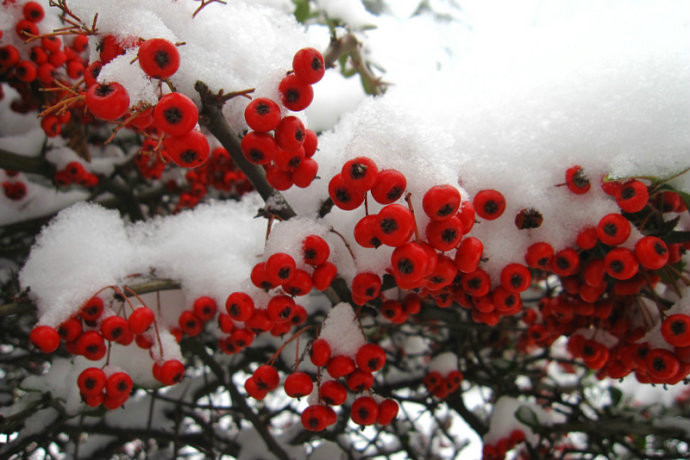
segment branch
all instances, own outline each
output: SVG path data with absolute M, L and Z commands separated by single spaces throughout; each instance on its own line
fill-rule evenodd
M 25 156 L 14 153 L 0 148 L 0 168 L 19 172 L 39 174 L 48 177 L 52 178 L 56 170 L 55 166 L 41 158 Z

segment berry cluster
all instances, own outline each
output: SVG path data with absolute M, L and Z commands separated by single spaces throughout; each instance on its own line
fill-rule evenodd
M 1 183 L 3 190 L 5 196 L 9 199 L 13 201 L 19 201 L 23 199 L 27 194 L 27 188 L 25 183 L 17 177 L 18 173 L 14 171 L 4 170 L 7 179 Z
M 99 180 L 97 175 L 85 169 L 81 162 L 73 161 L 66 164 L 63 168 L 56 171 L 54 178 L 55 183 L 60 186 L 68 186 L 72 184 L 78 184 L 84 187 L 92 188 L 98 184 Z
M 519 429 L 515 429 L 510 432 L 509 436 L 500 438 L 494 443 L 484 443 L 482 453 L 482 460 L 504 460 L 508 451 L 512 450 L 515 446 L 525 441 L 525 433 Z
M 292 115 L 282 116 L 279 104 L 268 98 L 260 97 L 252 100 L 247 106 L 244 113 L 245 120 L 251 131 L 242 138 L 241 145 L 242 153 L 249 162 L 265 167 L 267 181 L 278 190 L 286 190 L 295 185 L 301 188 L 307 188 L 317 175 L 318 163 L 312 158 L 317 149 L 317 136 L 313 131 L 306 128 L 300 119 Z M 313 100 L 312 85 L 322 79 L 325 71 L 324 59 L 319 51 L 313 48 L 305 48 L 298 51 L 293 57 L 293 71 L 281 80 L 279 87 L 282 105 L 289 110 L 296 112 L 306 109 Z

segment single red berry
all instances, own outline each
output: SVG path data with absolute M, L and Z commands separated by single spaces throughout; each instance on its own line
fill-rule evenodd
M 402 301 L 403 309 L 408 315 L 414 315 L 420 312 L 421 308 L 421 300 L 418 294 L 414 292 L 409 292 L 411 293 L 406 294 Z
M 582 277 L 586 284 L 593 287 L 599 287 L 605 285 L 606 264 L 604 259 L 592 259 L 587 262 L 582 271 Z
M 399 406 L 397 402 L 393 399 L 387 398 L 380 403 L 378 407 L 378 411 L 376 423 L 380 425 L 388 425 L 395 419 L 397 415 L 399 410 Z
M 181 136 L 190 132 L 196 125 L 198 121 L 198 110 L 196 104 L 187 96 L 182 93 L 176 92 L 166 94 L 160 98 L 154 109 L 153 115 L 155 126 L 171 136 Z
M 306 109 L 311 103 L 313 99 L 313 90 L 311 86 L 300 79 L 294 74 L 289 74 L 282 79 L 279 85 L 279 90 L 282 104 L 288 109 L 295 112 Z
M 385 301 L 381 305 L 380 310 L 383 316 L 390 321 L 396 324 L 401 324 L 407 320 L 407 315 L 400 301 L 394 299 L 390 299 Z
M 301 421 L 302 425 L 306 430 L 315 432 L 322 431 L 326 428 L 328 419 L 329 419 L 328 408 L 319 404 L 309 406 L 301 413 Z
M 358 367 L 368 372 L 375 372 L 382 368 L 386 360 L 386 354 L 382 347 L 377 344 L 371 343 L 367 343 L 359 348 L 356 354 L 356 362 Z
M 180 61 L 179 53 L 174 43 L 161 38 L 153 38 L 144 41 L 139 47 L 138 54 L 138 60 L 141 67 L 147 75 L 154 78 L 165 79 L 171 76 L 178 70 Z
M 231 335 L 231 342 L 239 348 L 245 348 L 251 345 L 254 339 L 255 335 L 251 330 L 244 328 L 238 328 L 233 331 Z
M 252 331 L 257 334 L 264 332 L 269 331 L 274 327 L 276 322 L 271 318 L 265 308 L 260 308 L 255 310 L 251 318 L 245 322 L 245 326 Z
M 145 333 L 141 333 L 143 334 L 137 334 L 135 337 L 135 342 L 139 348 L 145 349 L 149 349 L 153 346 L 154 342 L 153 336 L 149 334 Z
M 347 390 L 344 385 L 336 380 L 329 380 L 322 383 L 319 389 L 319 398 L 329 405 L 341 405 L 347 400 Z
M 454 260 L 454 262 L 459 271 L 463 273 L 469 273 L 476 270 L 481 259 L 483 251 L 483 243 L 477 237 L 467 237 L 461 241 L 456 253 Z
M 98 331 L 92 330 L 84 332 L 77 340 L 76 348 L 80 354 L 91 360 L 99 360 L 105 356 L 107 350 L 104 338 Z
M 361 299 L 361 304 L 378 297 L 382 283 L 381 278 L 376 273 L 370 272 L 363 272 L 356 274 L 352 281 L 352 292 L 353 298 Z
M 500 280 L 501 284 L 507 291 L 517 293 L 525 291 L 531 285 L 531 274 L 528 268 L 521 264 L 517 263 L 510 263 L 503 268 L 500 275 Z
M 248 378 L 245 382 L 244 386 L 246 391 L 248 395 L 259 401 L 263 400 L 267 396 L 268 390 L 264 388 L 260 388 L 256 380 L 253 376 Z
M 224 313 L 219 313 L 217 321 L 218 321 L 218 325 L 222 332 L 229 334 L 236 328 L 232 319 L 228 314 Z
M 120 118 L 127 112 L 130 102 L 129 96 L 125 88 L 120 84 L 116 82 L 112 82 L 103 84 L 95 83 L 88 88 L 85 98 L 85 103 L 90 112 L 96 117 L 105 120 L 114 120 Z
M 115 372 L 108 376 L 105 385 L 105 389 L 106 395 L 116 398 L 127 396 L 130 394 L 133 384 L 131 377 L 126 372 L 118 371 L 120 372 Z
M 285 295 L 276 295 L 271 298 L 266 307 L 268 315 L 273 322 L 278 322 L 289 321 L 292 316 L 295 303 L 291 296 Z
M 371 190 L 372 197 L 378 202 L 382 204 L 389 204 L 398 200 L 405 191 L 407 185 L 405 176 L 399 171 L 392 169 L 385 169 L 378 172 Z
M 662 268 L 668 263 L 669 257 L 669 249 L 665 242 L 659 238 L 654 236 L 645 236 L 636 242 L 634 250 L 636 258 L 643 267 L 650 270 L 656 270 Z
M 314 84 L 321 80 L 325 72 L 325 64 L 322 54 L 316 49 L 310 47 L 308 48 L 304 48 L 295 53 L 292 63 L 294 73 L 296 77 L 308 84 Z
M 451 284 L 454 280 L 458 272 L 457 268 L 452 259 L 444 255 L 437 255 L 437 261 L 434 271 L 427 276 L 427 288 L 433 291 L 438 291 Z
M 313 389 L 313 382 L 310 376 L 303 372 L 296 371 L 289 375 L 284 382 L 284 389 L 287 395 L 294 398 L 298 398 L 309 395 Z
M 128 335 L 129 331 L 128 322 L 125 318 L 117 315 L 111 315 L 101 321 L 99 328 L 101 333 L 106 340 L 113 341 L 118 341 Z
M 457 188 L 450 185 L 437 185 L 430 188 L 424 195 L 422 202 L 424 211 L 432 220 L 443 220 L 448 219 L 455 215 L 460 207 L 461 199 L 460 193 Z
M 319 338 L 312 342 L 310 353 L 310 357 L 312 364 L 318 367 L 322 367 L 326 365 L 329 361 L 331 357 L 331 349 L 329 343 L 325 339 Z
M 244 157 L 251 163 L 263 165 L 272 161 L 276 155 L 277 149 L 277 145 L 274 138 L 270 134 L 253 131 L 246 134 L 242 139 L 240 146 Z
M 504 316 L 514 315 L 520 312 L 522 308 L 522 302 L 519 293 L 513 292 L 506 289 L 502 286 L 498 286 L 491 292 L 491 304 L 495 307 L 495 311 Z
M 525 262 L 530 267 L 545 270 L 549 269 L 550 263 L 554 253 L 554 249 L 549 243 L 543 242 L 538 242 L 529 246 L 525 255 Z
M 318 146 L 318 136 L 313 130 L 309 129 L 305 129 L 305 137 L 304 142 L 302 146 L 305 152 L 305 157 L 310 158 L 315 154 Z
M 95 61 L 89 64 L 86 69 L 84 75 L 85 82 L 88 88 L 97 83 L 97 79 L 102 69 L 103 63 L 99 61 Z
M 270 391 L 274 390 L 279 385 L 280 379 L 277 369 L 275 367 L 268 365 L 261 365 L 254 371 L 253 376 L 259 389 Z
M 42 6 L 38 3 L 33 1 L 26 2 L 23 7 L 23 14 L 25 19 L 35 23 L 39 22 L 43 19 L 45 14 Z
M 589 226 L 582 229 L 578 234 L 576 238 L 576 244 L 582 249 L 586 250 L 593 249 L 596 245 L 598 241 L 597 231 L 595 227 Z
M 185 368 L 183 363 L 175 359 L 164 361 L 162 364 L 154 363 L 154 370 L 153 374 L 156 379 L 164 385 L 167 386 L 176 384 L 182 381 L 185 373 Z
M 0 67 L 4 69 L 8 69 L 18 63 L 20 59 L 20 54 L 16 47 L 12 45 L 5 45 L 0 48 Z
M 378 214 L 376 230 L 376 236 L 381 243 L 389 246 L 396 247 L 401 246 L 409 241 L 415 230 L 415 221 L 414 216 L 408 208 L 399 204 L 390 204 L 383 207 Z
M 620 214 L 616 213 L 611 213 L 601 218 L 596 228 L 597 236 L 601 242 L 609 246 L 616 246 L 621 244 L 626 241 L 631 231 L 630 222 Z
M 201 296 L 194 301 L 193 306 L 193 310 L 198 318 L 205 322 L 209 321 L 214 318 L 217 310 L 217 306 L 216 302 L 213 298 L 206 296 Z
M 141 334 L 146 331 L 155 319 L 155 314 L 153 310 L 147 307 L 141 306 L 133 311 L 129 316 L 128 321 L 128 326 L 131 332 L 135 334 Z
M 419 280 L 426 274 L 430 262 L 429 255 L 422 245 L 415 242 L 411 242 L 395 248 L 391 256 L 391 266 L 394 277 L 398 280 L 405 282 L 413 282 Z
M 317 266 L 325 262 L 330 255 L 330 248 L 327 242 L 320 236 L 312 234 L 305 237 L 302 243 L 302 254 L 303 262 L 310 265 Z
M 338 355 L 331 358 L 328 362 L 326 368 L 330 376 L 334 378 L 344 377 L 352 373 L 355 369 L 355 363 L 353 359 L 348 356 L 344 355 Z
M 293 309 L 293 315 L 290 322 L 293 326 L 298 326 L 305 323 L 307 319 L 307 313 L 306 309 L 302 306 L 297 303 Z
M 465 292 L 475 297 L 482 297 L 489 293 L 491 289 L 491 282 L 490 277 L 487 272 L 481 269 L 478 269 L 473 272 L 469 273 L 463 275 L 461 280 L 462 286 Z
M 661 332 L 666 342 L 675 347 L 686 347 L 690 346 L 690 316 L 683 314 L 671 314 L 662 323 L 661 328 Z
M 647 187 L 645 184 L 638 180 L 632 180 L 622 184 L 616 191 L 615 200 L 623 212 L 634 213 L 641 211 L 645 206 L 649 199 L 649 195 Z
M 102 393 L 105 387 L 107 378 L 103 370 L 96 367 L 90 367 L 83 370 L 78 377 L 77 382 L 80 392 L 84 395 L 93 395 Z
M 293 172 L 297 169 L 305 157 L 303 147 L 297 148 L 299 149 L 288 151 L 281 148 L 277 148 L 273 161 L 273 165 L 281 170 Z
M 444 380 L 440 373 L 436 371 L 431 371 L 423 378 L 423 382 L 426 387 L 429 391 L 434 391 Z
M 265 290 L 269 290 L 275 286 L 268 278 L 266 271 L 265 262 L 260 262 L 255 265 L 252 270 L 250 274 L 250 278 L 253 284 L 257 287 Z
M 569 276 L 577 273 L 580 268 L 580 262 L 578 252 L 571 248 L 566 248 L 556 253 L 555 253 L 551 260 L 551 270 L 558 275 L 563 276 Z
M 330 180 L 328 189 L 330 198 L 336 206 L 344 210 L 352 210 L 358 208 L 363 203 L 366 196 L 366 192 L 358 191 L 356 190 L 346 184 L 341 174 L 337 174 Z
M 591 188 L 591 184 L 589 179 L 586 175 L 581 167 L 576 165 L 567 169 L 565 173 L 565 179 L 567 188 L 574 194 L 583 194 L 587 192 Z
M 606 268 L 606 272 L 612 277 L 619 280 L 626 280 L 631 278 L 636 275 L 639 269 L 639 264 L 633 252 L 627 248 L 617 247 L 609 251 L 604 258 L 604 263 Z
M 282 191 L 288 190 L 294 183 L 291 172 L 283 170 L 277 167 L 272 164 L 267 164 L 269 165 L 265 165 L 266 171 L 266 178 L 268 182 L 271 186 L 277 190 Z
M 203 322 L 193 312 L 189 310 L 184 310 L 180 315 L 178 319 L 178 324 L 181 330 L 187 335 L 191 337 L 195 336 L 200 334 L 203 329 Z
M 86 321 L 96 321 L 102 314 L 104 305 L 103 300 L 99 297 L 92 297 L 81 307 L 79 313 L 82 318 Z
M 337 266 L 331 262 L 328 261 L 316 267 L 312 275 L 312 279 L 313 287 L 318 290 L 323 291 L 327 289 L 331 284 L 337 275 Z
M 300 269 L 296 269 L 290 281 L 281 285 L 284 291 L 291 296 L 303 296 L 309 294 L 313 286 L 312 277 L 308 272 Z
M 346 384 L 350 391 L 354 393 L 360 393 L 369 390 L 373 386 L 374 382 L 374 377 L 372 373 L 358 368 L 346 377 Z
M 35 63 L 27 60 L 19 62 L 15 67 L 14 71 L 17 78 L 21 81 L 27 83 L 33 82 L 37 78 L 38 72 L 38 68 Z
M 310 158 L 303 158 L 297 168 L 290 172 L 291 178 L 295 185 L 300 188 L 307 188 L 317 176 L 318 170 L 318 163 L 314 160 Z
M 58 333 L 62 339 L 66 342 L 72 342 L 80 336 L 83 330 L 82 322 L 78 318 L 72 317 L 62 322 L 57 329 Z
M 496 190 L 489 189 L 479 191 L 475 196 L 473 200 L 473 205 L 477 215 L 486 220 L 492 220 L 496 219 L 502 215 L 505 209 L 506 204 L 504 196 Z
M 441 220 L 431 220 L 427 226 L 425 231 L 425 235 L 429 244 L 439 251 L 448 251 L 457 247 L 461 240 L 464 233 L 461 220 L 455 215 L 447 219 Z
M 60 335 L 56 329 L 47 325 L 34 326 L 29 336 L 30 341 L 44 353 L 51 353 L 58 349 L 60 342 Z
M 276 128 L 281 119 L 281 113 L 278 104 L 269 98 L 260 97 L 252 100 L 245 109 L 244 114 L 245 120 L 250 128 L 255 131 L 265 133 Z
M 18 36 L 23 40 L 27 40 L 34 36 L 39 36 L 39 30 L 36 24 L 32 21 L 26 19 L 22 19 L 17 22 L 15 26 L 15 31 Z
M 361 396 L 354 401 L 351 408 L 351 419 L 356 423 L 363 426 L 376 424 L 378 414 L 378 405 L 372 397 L 366 396 Z
M 656 382 L 661 383 L 672 377 L 678 372 L 679 366 L 679 362 L 676 356 L 669 350 L 660 348 L 656 348 L 650 350 L 647 354 L 645 359 L 647 366 L 647 371 L 650 377 Z
M 279 285 L 290 281 L 296 269 L 296 263 L 291 255 L 284 253 L 274 253 L 265 261 L 265 269 L 268 280 L 274 285 Z
M 300 148 L 305 141 L 306 133 L 305 128 L 301 120 L 294 116 L 287 116 L 282 118 L 275 130 L 275 139 L 278 146 L 285 150 L 296 150 Z
M 377 248 L 383 243 L 377 238 L 378 224 L 378 216 L 373 214 L 368 214 L 358 221 L 354 228 L 354 234 L 355 240 L 360 246 L 368 248 Z
M 74 37 L 72 45 L 72 49 L 77 52 L 80 53 L 84 51 L 85 51 L 88 46 L 88 36 L 84 34 L 79 34 L 75 36 Z
M 456 369 L 449 372 L 445 379 L 449 386 L 452 392 L 459 388 L 464 378 L 464 376 L 462 372 Z
M 341 172 L 342 180 L 345 185 L 358 192 L 366 192 L 372 188 L 378 176 L 378 168 L 376 164 L 371 158 L 363 157 L 357 157 L 346 162 L 343 166 Z
M 62 47 L 62 41 L 59 36 L 52 35 L 54 36 L 46 36 L 41 38 L 41 46 L 47 51 L 52 54 L 54 54 L 60 51 Z M 60 65 L 56 65 L 58 68 L 62 63 Z
M 457 215 L 461 221 L 464 235 L 465 234 L 469 233 L 473 227 L 475 222 L 475 214 L 474 205 L 469 201 L 463 201 L 461 203 L 459 211 Z
M 181 136 L 172 136 L 166 138 L 164 144 L 167 152 L 171 160 L 181 167 L 190 168 L 195 168 L 200 166 L 206 162 L 209 156 L 210 148 L 207 138 L 201 131 L 194 129 Z

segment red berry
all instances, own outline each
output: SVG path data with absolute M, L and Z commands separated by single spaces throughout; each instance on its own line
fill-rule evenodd
M 459 271 L 463 273 L 469 273 L 476 270 L 481 259 L 483 251 L 483 243 L 477 237 L 469 237 L 462 240 L 457 250 L 454 260 L 454 262 Z
M 545 270 L 549 269 L 550 263 L 554 253 L 554 249 L 549 243 L 543 242 L 537 242 L 528 247 L 525 257 L 525 261 L 529 267 Z
M 140 46 L 138 52 L 138 60 L 141 67 L 147 75 L 154 78 L 165 79 L 173 75 L 179 67 L 180 59 L 179 53 L 175 45 L 170 41 L 160 38 L 153 38 L 144 41 Z
M 502 286 L 498 286 L 491 292 L 491 303 L 495 308 L 496 311 L 502 315 L 507 316 L 516 314 L 520 312 L 522 308 L 522 302 L 519 293 L 509 291 Z
M 378 202 L 382 204 L 389 204 L 398 200 L 406 190 L 406 179 L 404 175 L 398 171 L 393 169 L 385 169 L 380 171 L 377 175 L 371 190 L 372 197 Z
M 370 190 L 373 186 L 377 178 L 378 173 L 378 169 L 374 161 L 367 157 L 357 157 L 346 162 L 343 166 L 341 172 L 343 183 L 348 187 L 357 192 L 364 192 Z
M 121 398 L 130 394 L 133 384 L 131 377 L 125 372 L 115 372 L 108 376 L 105 385 L 105 394 L 115 398 Z
M 481 218 L 488 220 L 492 220 L 496 219 L 502 215 L 505 209 L 506 204 L 504 196 L 499 191 L 488 189 L 490 190 L 481 190 L 474 196 L 473 205 L 476 212 Z
M 316 432 L 324 430 L 326 428 L 329 417 L 328 409 L 326 406 L 318 405 L 310 405 L 301 413 L 301 421 L 302 425 L 306 430 Z
M 649 199 L 649 193 L 646 185 L 640 181 L 636 180 L 631 180 L 621 185 L 616 191 L 615 200 L 623 212 L 634 213 L 641 211 L 647 203 Z
M 155 126 L 171 136 L 181 136 L 190 132 L 196 125 L 198 121 L 198 110 L 196 104 L 188 97 L 182 93 L 176 92 L 169 93 L 160 98 L 154 109 L 153 115 Z
M 401 324 L 407 320 L 407 315 L 402 306 L 402 302 L 392 299 L 390 299 L 383 302 L 380 308 L 382 315 L 387 319 L 392 322 L 396 324 Z
M 298 398 L 309 395 L 312 391 L 313 387 L 313 382 L 310 376 L 303 372 L 296 371 L 289 375 L 284 382 L 284 389 L 287 395 L 294 398 Z
M 665 242 L 659 238 L 654 236 L 645 236 L 636 242 L 634 250 L 636 258 L 643 267 L 650 270 L 656 270 L 662 268 L 668 263 L 669 257 L 669 249 Z
M 303 158 L 298 167 L 291 172 L 291 178 L 295 185 L 300 188 L 305 188 L 309 186 L 316 177 L 318 170 L 318 163 L 314 160 L 310 158 Z
M 461 220 L 455 215 L 447 219 L 441 220 L 431 220 L 427 226 L 425 231 L 425 235 L 429 244 L 439 251 L 448 251 L 457 247 L 461 240 L 464 233 Z
M 459 211 L 457 215 L 461 221 L 464 234 L 468 234 L 473 227 L 475 222 L 475 214 L 474 205 L 469 201 L 463 201 L 461 203 Z
M 329 343 L 325 339 L 319 338 L 314 340 L 311 346 L 310 353 L 310 357 L 311 361 L 315 366 L 320 367 L 325 366 L 329 361 L 331 357 L 331 349 Z
M 305 137 L 304 141 L 303 146 L 305 153 L 305 157 L 310 158 L 314 155 L 317 149 L 318 145 L 318 136 L 314 131 L 310 129 L 305 129 Z
M 331 262 L 328 261 L 318 266 L 317 266 L 312 275 L 313 288 L 323 291 L 327 289 L 331 284 L 337 275 L 337 266 Z
M 276 153 L 273 159 L 273 165 L 281 170 L 293 172 L 297 169 L 305 157 L 303 148 L 301 146 L 295 150 L 288 151 L 281 148 L 277 148 Z
M 469 273 L 463 275 L 461 280 L 462 286 L 465 292 L 475 297 L 481 297 L 489 293 L 491 289 L 491 281 L 488 273 L 481 269 L 478 269 L 473 272 Z
M 210 148 L 207 138 L 201 131 L 195 129 L 190 131 L 183 135 L 179 136 L 174 136 L 166 138 L 164 145 L 171 160 L 181 167 L 190 168 L 195 168 L 205 163 L 209 156 Z
M 277 370 L 275 367 L 268 365 L 261 365 L 254 371 L 253 376 L 259 389 L 264 390 L 271 391 L 275 389 L 279 384 L 280 378 Z
M 366 196 L 365 192 L 355 190 L 355 189 L 345 183 L 341 174 L 337 174 L 330 180 L 328 189 L 330 198 L 336 206 L 344 210 L 352 210 L 357 208 L 363 203 Z
M 249 127 L 255 131 L 265 133 L 276 128 L 281 119 L 281 114 L 279 106 L 272 99 L 260 97 L 252 100 L 245 109 L 244 114 L 245 119 Z
M 414 216 L 408 208 L 399 204 L 391 204 L 385 206 L 380 211 L 377 218 L 376 236 L 384 245 L 395 247 L 401 246 L 407 242 L 415 231 L 415 221 Z
M 404 298 L 402 302 L 403 310 L 409 315 L 413 315 L 419 313 L 421 309 L 421 300 L 418 294 L 413 292 L 409 292 Z
M 321 80 L 325 72 L 325 64 L 322 54 L 317 50 L 313 48 L 303 48 L 294 55 L 292 63 L 294 74 L 301 80 L 308 84 L 313 84 Z
M 358 368 L 346 377 L 346 384 L 350 391 L 356 393 L 360 393 L 369 390 L 373 386 L 374 382 L 374 378 L 372 373 Z
M 281 101 L 286 108 L 295 112 L 306 109 L 311 103 L 313 99 L 313 90 L 311 86 L 300 79 L 294 74 L 289 74 L 282 79 L 279 85 L 279 90 L 281 98 Z
M 310 265 L 316 266 L 320 265 L 326 261 L 330 255 L 330 248 L 327 242 L 321 237 L 313 234 L 307 236 L 302 242 L 302 250 L 303 262 Z
M 411 242 L 396 248 L 393 252 L 391 258 L 391 264 L 394 277 L 398 280 L 405 282 L 413 282 L 422 278 L 426 273 L 429 266 L 429 255 L 422 245 L 415 242 Z
M 114 120 L 123 116 L 127 111 L 129 107 L 130 101 L 128 93 L 122 85 L 116 82 L 101 84 L 95 83 L 88 88 L 85 99 L 85 103 L 90 112 L 96 117 L 105 120 Z
M 203 329 L 203 322 L 193 312 L 189 310 L 184 310 L 180 315 L 178 319 L 178 323 L 181 330 L 187 335 L 191 337 L 195 336 L 201 333 Z
M 103 320 L 100 324 L 99 328 L 104 338 L 110 341 L 119 341 L 130 333 L 127 320 L 117 315 L 111 315 Z
M 248 329 L 240 328 L 233 331 L 231 335 L 231 342 L 239 348 L 244 348 L 250 346 L 254 339 L 254 333 Z
M 341 405 L 347 400 L 347 390 L 344 385 L 336 380 L 329 380 L 322 383 L 319 389 L 319 396 L 327 405 Z
M 690 346 L 690 316 L 683 314 L 674 314 L 668 316 L 662 323 L 661 328 L 661 332 L 666 342 L 675 347 L 686 347 Z
M 257 334 L 271 330 L 275 325 L 276 322 L 270 317 L 266 309 L 255 309 L 255 310 L 251 318 L 245 322 L 245 326 L 252 331 Z
M 360 425 L 372 425 L 376 423 L 378 415 L 378 405 L 372 397 L 366 396 L 361 396 L 354 401 L 351 408 L 351 417 L 354 422 Z
M 378 297 L 382 285 L 381 278 L 376 273 L 368 272 L 362 272 L 354 276 L 352 283 L 352 290 L 353 300 L 360 305 Z
M 168 360 L 159 365 L 158 363 L 154 364 L 154 377 L 164 385 L 167 386 L 176 384 L 182 381 L 185 373 L 185 368 L 182 362 L 173 358 L 172 360 Z
M 84 395 L 94 395 L 102 393 L 105 387 L 107 378 L 104 372 L 100 368 L 94 367 L 90 367 L 83 370 L 78 377 L 77 382 L 80 392 Z
M 272 282 L 270 282 L 266 273 L 266 268 L 264 262 L 260 262 L 255 265 L 252 270 L 250 274 L 250 278 L 253 284 L 257 287 L 266 290 L 268 290 L 275 286 Z
M 128 326 L 131 332 L 135 334 L 141 334 L 146 331 L 155 319 L 155 314 L 153 310 L 147 307 L 141 306 L 133 311 L 130 315 L 128 319 Z
M 598 239 L 597 232 L 595 227 L 588 226 L 579 232 L 576 238 L 576 244 L 582 249 L 587 250 L 592 249 L 597 245 Z
M 305 128 L 300 119 L 294 116 L 287 116 L 282 118 L 275 130 L 275 139 L 278 146 L 285 150 L 291 151 L 299 149 L 302 145 L 306 136 Z
M 59 325 L 58 329 L 58 333 L 62 339 L 66 342 L 71 342 L 77 339 L 81 334 L 83 330 L 82 324 L 80 320 L 76 318 L 72 317 L 64 321 Z
M 248 395 L 260 401 L 266 397 L 268 390 L 263 388 L 259 388 L 257 381 L 254 377 L 249 377 L 245 382 L 244 386 L 246 391 Z
M 283 253 L 274 253 L 265 261 L 265 270 L 268 281 L 274 285 L 278 285 L 289 282 L 294 274 L 296 267 L 295 261 L 289 254 Z
M 378 226 L 378 215 L 368 214 L 358 221 L 354 228 L 354 236 L 356 241 L 360 246 L 368 248 L 377 248 L 382 244 L 377 236 Z
M 290 281 L 281 285 L 284 291 L 291 296 L 303 296 L 309 294 L 313 286 L 311 274 L 301 269 L 296 269 Z
M 292 176 L 290 171 L 281 170 L 281 169 L 271 164 L 265 166 L 266 170 L 266 178 L 268 182 L 271 186 L 277 190 L 282 191 L 288 190 L 294 183 Z
M 591 188 L 591 184 L 589 178 L 585 174 L 583 170 L 580 166 L 574 166 L 568 169 L 567 168 L 565 175 L 566 185 L 571 192 L 575 194 L 584 194 Z
M 397 415 L 399 410 L 399 406 L 397 402 L 393 399 L 387 398 L 380 403 L 378 407 L 378 411 L 376 423 L 380 425 L 387 425 L 391 423 L 395 419 Z
M 60 343 L 60 336 L 57 330 L 51 326 L 43 325 L 33 327 L 29 337 L 30 341 L 44 353 L 52 353 L 57 349 Z
M 672 377 L 678 372 L 679 366 L 679 362 L 675 355 L 671 351 L 660 348 L 656 348 L 649 351 L 646 356 L 645 360 L 647 367 L 647 371 L 650 377 L 656 382 L 661 383 Z
M 612 277 L 619 280 L 626 280 L 631 278 L 636 275 L 639 269 L 639 264 L 633 252 L 626 248 L 618 247 L 609 251 L 604 258 L 604 263 L 606 268 L 606 272 Z
M 270 319 L 274 322 L 278 322 L 289 321 L 292 316 L 295 303 L 292 297 L 285 295 L 276 295 L 270 299 L 267 305 L 267 312 Z
M 254 131 L 246 134 L 242 139 L 240 147 L 245 158 L 251 163 L 263 165 L 272 161 L 276 155 L 277 149 L 277 145 L 274 138 L 269 134 Z
M 569 276 L 577 273 L 580 267 L 579 255 L 573 248 L 566 248 L 554 254 L 551 260 L 551 270 L 558 275 L 563 276 Z
M 367 343 L 359 348 L 356 354 L 356 362 L 358 367 L 368 372 L 375 372 L 384 366 L 386 359 L 386 354 L 382 347 L 373 343 Z
M 193 306 L 193 310 L 198 318 L 205 322 L 209 321 L 214 318 L 217 310 L 217 305 L 214 299 L 210 297 L 206 296 L 201 296 L 194 301 Z
M 15 67 L 15 74 L 18 79 L 23 82 L 28 83 L 32 82 L 37 79 L 38 70 L 37 66 L 33 62 L 24 60 L 26 61 L 20 61 Z
M 621 244 L 626 241 L 631 231 L 630 222 L 620 214 L 616 213 L 611 213 L 601 218 L 596 228 L 597 236 L 601 242 L 609 246 L 616 246 Z
M 503 288 L 510 292 L 519 293 L 525 291 L 531 285 L 531 274 L 528 268 L 521 264 L 517 263 L 512 263 L 505 266 L 502 270 L 500 276 L 501 284 Z
M 326 367 L 328 373 L 331 377 L 336 378 L 343 377 L 352 373 L 355 369 L 355 363 L 353 359 L 348 356 L 344 355 L 338 355 L 331 358 L 328 363 Z
M 27 40 L 33 36 L 39 36 L 39 30 L 35 23 L 31 21 L 26 19 L 22 19 L 17 22 L 15 26 L 15 31 L 19 37 L 23 40 Z
M 23 14 L 26 20 L 36 23 L 41 21 L 44 17 L 45 14 L 42 6 L 38 2 L 30 1 L 25 3 L 23 9 Z
M 91 360 L 98 360 L 104 357 L 107 350 L 104 338 L 100 333 L 94 330 L 84 332 L 77 340 L 76 348 L 80 354 Z
M 454 187 L 450 185 L 437 185 L 430 188 L 424 195 L 422 203 L 424 211 L 432 220 L 443 220 L 448 219 L 455 215 L 460 207 L 461 199 L 460 192 Z

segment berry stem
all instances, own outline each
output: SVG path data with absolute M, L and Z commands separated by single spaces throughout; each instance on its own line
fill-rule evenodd
M 415 241 L 420 244 L 421 240 L 419 235 L 418 226 L 416 221 L 416 217 L 414 209 L 412 204 L 411 197 L 411 193 L 407 193 L 405 196 L 405 201 L 407 202 L 408 206 L 409 209 L 412 214 L 414 225 Z
M 340 237 L 350 254 L 354 262 L 356 262 L 356 258 L 354 253 L 351 247 L 343 235 L 332 227 L 331 226 L 330 231 Z
M 272 365 L 278 357 L 282 351 L 288 344 L 294 340 L 298 339 L 301 334 L 306 331 L 314 327 L 315 326 L 309 325 L 302 328 L 296 332 L 287 340 L 281 345 L 267 362 L 268 365 Z

